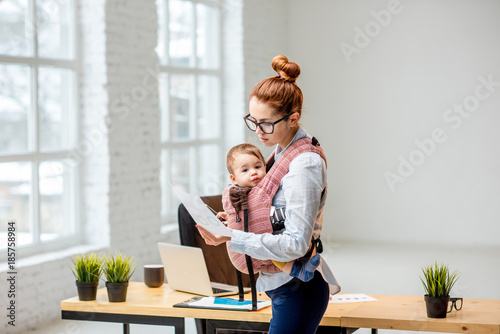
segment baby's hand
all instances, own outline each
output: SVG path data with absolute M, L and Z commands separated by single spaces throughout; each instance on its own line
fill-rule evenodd
M 227 225 L 226 220 L 227 222 L 228 216 L 229 215 L 225 212 L 218 212 L 216 216 L 217 218 L 222 219 L 224 224 Z

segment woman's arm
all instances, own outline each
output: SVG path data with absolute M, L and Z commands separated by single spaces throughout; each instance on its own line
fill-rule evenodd
M 282 188 L 284 192 L 286 204 L 286 231 L 280 235 L 246 233 L 234 229 L 230 249 L 233 251 L 247 254 L 256 259 L 286 262 L 296 259 L 304 255 L 308 250 L 312 234 L 318 219 L 321 219 L 320 210 L 322 210 L 321 203 L 321 195 L 326 186 L 327 181 L 325 164 L 319 155 L 314 153 L 303 153 L 292 161 L 289 167 L 289 171 L 282 181 Z

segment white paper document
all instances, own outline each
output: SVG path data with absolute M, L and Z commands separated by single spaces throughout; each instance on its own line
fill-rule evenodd
M 363 302 L 372 301 L 376 301 L 378 300 L 374 298 L 363 294 L 338 294 L 333 296 L 332 297 L 331 295 L 329 303 L 348 303 Z
M 207 206 L 201 199 L 198 195 L 193 195 L 182 191 L 172 186 L 173 191 L 178 197 L 184 205 L 196 223 L 197 224 L 203 227 L 214 235 L 218 235 L 231 237 L 232 235 L 231 231 L 213 214 Z

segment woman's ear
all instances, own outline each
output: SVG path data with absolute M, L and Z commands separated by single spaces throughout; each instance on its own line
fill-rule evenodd
M 300 114 L 297 112 L 293 113 L 289 118 L 291 127 L 293 127 L 297 126 L 298 122 L 300 118 Z

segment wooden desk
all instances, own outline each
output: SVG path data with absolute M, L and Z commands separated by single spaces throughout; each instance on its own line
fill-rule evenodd
M 96 301 L 82 302 L 76 297 L 61 301 L 62 319 L 124 323 L 124 333 L 129 333 L 129 323 L 175 326 L 175 334 L 184 333 L 184 317 L 207 319 L 207 327 L 213 334 L 217 328 L 260 330 L 265 330 L 271 318 L 271 307 L 253 312 L 181 308 L 173 308 L 174 304 L 189 299 L 195 295 L 174 291 L 167 284 L 159 288 L 149 288 L 141 282 L 130 282 L 127 301 L 123 303 L 108 303 L 106 288 L 99 289 Z M 357 328 L 372 328 L 373 334 L 378 329 L 387 329 L 459 333 L 493 333 L 500 334 L 500 300 L 465 299 L 463 309 L 449 313 L 446 319 L 435 319 L 427 318 L 423 296 L 396 296 L 374 295 L 378 301 L 361 303 L 330 304 L 319 326 L 328 327 L 328 333 L 351 333 Z M 264 295 L 258 298 L 267 299 Z
M 149 288 L 141 282 L 130 282 L 126 303 L 109 303 L 106 288 L 99 289 L 96 301 L 85 302 L 79 301 L 78 296 L 61 301 L 62 319 L 93 321 L 118 322 L 124 324 L 124 333 L 129 333 L 129 323 L 175 326 L 175 334 L 184 333 L 184 317 L 207 319 L 209 329 L 214 330 L 221 327 L 230 328 L 259 329 L 267 328 L 271 318 L 271 306 L 258 311 L 248 312 L 221 310 L 174 308 L 174 304 L 190 299 L 193 295 L 172 290 L 167 284 L 159 288 Z M 340 333 L 341 315 L 357 306 L 354 304 L 330 304 L 319 326 L 337 326 Z M 269 300 L 267 296 L 264 294 L 258 298 Z M 250 294 L 247 299 L 251 299 Z
M 360 303 L 358 307 L 354 308 L 342 316 L 341 323 L 342 328 L 359 328 L 392 329 L 414 331 L 420 331 L 458 333 L 500 333 L 500 300 L 474 299 L 464 299 L 463 310 L 450 312 L 445 319 L 432 319 L 427 317 L 423 296 L 395 296 L 373 295 L 379 301 Z

